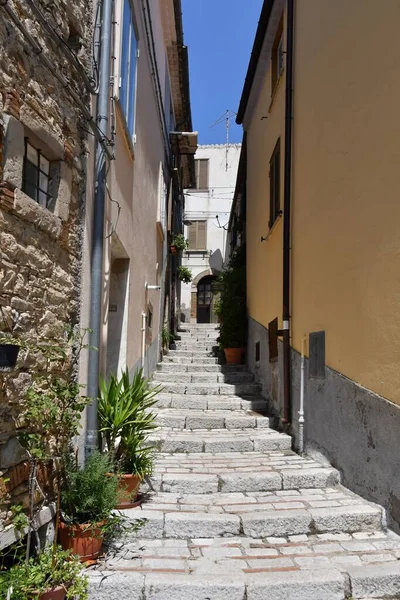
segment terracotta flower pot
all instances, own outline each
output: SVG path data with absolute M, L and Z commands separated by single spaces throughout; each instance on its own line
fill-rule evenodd
M 244 348 L 225 348 L 224 351 L 226 359 L 227 364 L 240 364 L 242 360 L 242 357 L 244 353 Z
M 63 586 L 58 586 L 38 596 L 38 600 L 64 600 L 66 596 L 66 588 Z
M 177 254 L 178 252 L 177 247 L 175 245 L 171 245 L 170 248 L 170 253 L 173 254 Z
M 74 524 L 72 525 L 60 522 L 59 527 L 59 539 L 63 550 L 71 549 L 73 553 L 81 557 L 82 562 L 97 558 L 101 550 L 104 536 L 101 531 L 101 527 L 104 523 L 99 523 L 92 525 L 88 524 Z
M 141 478 L 137 475 L 131 474 L 119 474 L 118 477 L 119 482 L 117 492 L 118 504 L 117 502 L 116 508 L 119 509 L 131 508 L 138 505 L 137 499 L 139 487 L 141 482 Z

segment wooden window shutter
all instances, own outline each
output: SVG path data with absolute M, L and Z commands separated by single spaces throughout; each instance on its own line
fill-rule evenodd
M 197 248 L 200 249 L 206 249 L 206 221 L 198 221 L 197 223 L 198 227 L 197 236 Z
M 200 159 L 199 162 L 199 189 L 207 189 L 208 187 L 208 159 Z
M 192 224 L 188 226 L 188 241 L 189 249 L 196 249 L 197 237 L 197 224 L 196 222 L 192 222 Z
M 202 250 L 206 249 L 206 221 L 194 221 L 188 228 L 188 236 L 189 250 Z

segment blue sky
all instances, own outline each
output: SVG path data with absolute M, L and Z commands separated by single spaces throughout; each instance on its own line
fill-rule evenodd
M 185 42 L 189 49 L 190 79 L 192 114 L 194 129 L 199 131 L 199 144 L 224 143 L 226 138 L 225 122 L 212 128 L 211 127 L 227 109 L 237 111 L 263 0 L 182 0 L 182 4 Z M 231 120 L 230 142 L 240 142 L 242 138 L 242 127 L 235 125 L 234 116 Z

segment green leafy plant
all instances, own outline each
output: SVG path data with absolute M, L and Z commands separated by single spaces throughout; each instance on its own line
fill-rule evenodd
M 118 482 L 117 477 L 110 474 L 112 467 L 109 456 L 96 451 L 88 459 L 83 467 L 79 467 L 74 457 L 70 455 L 65 459 L 61 498 L 61 508 L 64 518 L 68 523 L 85 524 L 97 524 L 110 519 L 110 515 L 117 502 L 117 490 Z
M 7 598 L 10 589 L 12 588 L 11 600 L 25 600 L 38 597 L 46 592 L 58 586 L 65 587 L 67 599 L 86 600 L 88 596 L 88 578 L 82 572 L 83 568 L 78 558 L 72 555 L 70 551 L 63 551 L 58 547 L 55 552 L 50 549 L 44 551 L 40 554 L 30 558 L 27 564 L 19 562 L 7 571 L 0 573 L 0 598 Z
M 191 282 L 193 277 L 192 272 L 190 269 L 184 266 L 179 266 L 177 270 L 177 278 L 185 283 L 189 283 Z
M 175 234 L 172 239 L 171 244 L 171 246 L 175 246 L 178 252 L 182 252 L 188 248 L 188 241 L 184 236 L 184 235 L 180 233 L 181 234 Z
M 98 410 L 100 430 L 111 458 L 115 472 L 145 475 L 151 472 L 151 451 L 146 446 L 146 441 L 150 432 L 156 428 L 155 414 L 149 410 L 157 401 L 157 394 L 162 390 L 158 385 L 155 389 L 143 375 L 143 369 L 138 370 L 131 382 L 127 368 L 119 379 L 115 374 L 111 374 L 107 382 L 101 378 L 100 383 L 100 395 L 98 403 Z M 137 472 L 132 470 L 135 464 L 139 471 Z
M 164 326 L 162 330 L 161 336 L 162 346 L 164 350 L 168 349 L 169 348 L 169 344 L 175 340 L 175 336 L 170 332 L 168 328 Z
M 247 331 L 246 284 L 246 260 L 245 247 L 240 247 L 235 250 L 227 266 L 219 278 L 221 285 L 221 293 L 217 310 L 221 320 L 219 341 L 221 349 L 230 348 L 240 348 L 246 345 Z
M 79 434 L 82 412 L 91 399 L 80 394 L 80 386 L 77 380 L 76 371 L 81 351 L 89 347 L 84 341 L 88 330 L 78 331 L 69 328 L 64 334 L 62 344 L 57 345 L 45 343 L 30 347 L 30 351 L 38 352 L 45 361 L 44 371 L 34 379 L 26 394 L 26 398 L 19 415 L 17 425 L 24 427 L 18 439 L 33 457 L 40 458 L 61 457 L 67 453 L 71 438 Z

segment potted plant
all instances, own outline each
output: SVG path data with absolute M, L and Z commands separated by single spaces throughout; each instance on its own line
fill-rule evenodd
M 186 250 L 188 246 L 188 242 L 185 238 L 183 234 L 179 233 L 181 234 L 175 234 L 172 239 L 170 247 L 170 252 L 173 254 L 177 254 L 181 253 L 185 250 Z
M 0 331 L 0 372 L 9 371 L 15 368 L 20 348 L 23 344 L 23 341 L 14 336 L 12 330 L 12 320 L 6 318 L 2 308 L 0 305 L 0 311 L 2 316 L 3 324 L 0 329 L 7 329 Z
M 69 551 L 66 552 L 57 547 L 54 553 L 52 549 L 47 549 L 39 554 L 30 558 L 28 562 L 18 562 L 7 571 L 2 573 L 0 580 L 0 598 L 9 598 L 13 600 L 25 600 L 29 599 L 46 600 L 62 600 L 66 599 L 84 600 L 88 599 L 88 577 L 82 574 L 82 566 L 78 558 Z
M 87 460 L 83 467 L 79 466 L 75 457 L 70 455 L 64 458 L 64 468 L 61 492 L 61 514 L 62 520 L 59 525 L 59 537 L 62 548 L 71 550 L 75 554 L 80 556 L 83 561 L 91 560 L 97 557 L 101 550 L 105 532 L 111 528 L 116 517 L 111 514 L 117 502 L 117 493 L 118 481 L 116 476 L 110 474 L 110 460 L 108 456 L 95 451 Z
M 127 368 L 119 379 L 115 374 L 111 374 L 108 380 L 100 379 L 100 395 L 98 403 L 99 426 L 103 437 L 105 449 L 109 454 L 113 470 L 118 476 L 120 482 L 118 507 L 126 508 L 136 502 L 140 483 L 144 477 L 151 474 L 153 461 L 153 449 L 147 445 L 148 434 L 156 428 L 155 415 L 150 409 L 157 401 L 156 397 L 161 388 L 152 388 L 149 381 L 143 376 L 143 370 L 138 370 L 131 382 Z
M 170 343 L 174 342 L 175 338 L 175 337 L 169 330 L 166 326 L 164 326 L 161 333 L 161 335 L 162 349 L 164 354 L 168 349 L 170 345 Z
M 245 247 L 240 247 L 234 251 L 227 266 L 220 277 L 221 289 L 221 293 L 218 306 L 218 312 L 220 319 L 220 332 L 219 341 L 220 347 L 224 352 L 227 363 L 236 364 L 240 363 L 242 359 L 246 342 L 247 334 L 246 293 L 246 264 Z
M 190 283 L 192 280 L 192 271 L 188 268 L 185 266 L 179 266 L 177 270 L 177 278 L 185 283 Z

